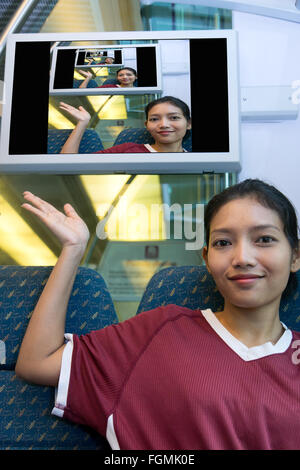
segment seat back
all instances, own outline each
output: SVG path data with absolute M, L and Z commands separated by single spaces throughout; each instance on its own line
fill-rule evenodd
M 113 78 L 109 78 L 109 79 L 104 80 L 102 84 L 103 85 L 115 85 L 119 84 L 118 80 Z
M 71 133 L 73 129 L 48 129 L 48 141 L 47 154 L 56 154 L 60 153 L 62 147 Z M 86 129 L 81 140 L 79 148 L 79 153 L 82 154 L 94 153 L 100 150 L 104 149 L 102 142 L 97 132 L 93 129 Z
M 54 405 L 54 388 L 35 385 L 30 384 L 16 377 L 14 370 L 20 346 L 30 317 L 51 272 L 52 267 L 0 266 L 0 303 L 1 307 L 0 326 L 0 343 L 2 347 L 2 358 L 0 365 L 0 449 L 49 449 L 66 450 L 79 449 L 83 450 L 98 449 L 109 449 L 106 439 L 100 437 L 90 430 L 51 415 L 51 411 Z M 104 281 L 100 274 L 90 269 L 80 267 L 78 271 L 74 284 L 67 309 L 66 332 L 78 334 L 85 334 L 93 330 L 98 330 L 110 324 L 117 323 L 118 319 L 111 298 Z
M 96 80 L 90 80 L 87 85 L 86 88 L 97 88 L 98 86 Z M 73 82 L 73 88 L 79 88 L 81 84 L 82 84 L 84 80 L 80 80 L 74 79 Z
M 115 141 L 113 145 L 117 145 L 123 143 L 134 142 L 140 144 L 154 144 L 154 139 L 146 128 L 127 128 L 120 132 Z M 183 140 L 183 148 L 189 152 L 192 151 L 192 135 L 191 131 L 186 134 Z
M 211 308 L 213 312 L 222 311 L 224 304 L 224 300 L 217 288 L 212 277 L 208 272 L 205 266 L 182 266 L 178 267 L 172 267 L 163 269 L 155 274 L 149 282 L 146 288 L 138 308 L 137 313 L 153 309 L 159 306 L 170 304 L 174 304 L 187 307 L 191 309 L 202 309 Z M 282 299 L 280 306 L 280 320 L 291 329 L 296 331 L 300 331 L 300 270 L 297 274 L 298 282 L 298 290 L 293 294 Z

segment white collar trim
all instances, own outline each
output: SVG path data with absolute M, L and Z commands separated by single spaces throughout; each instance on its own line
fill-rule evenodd
M 144 145 L 149 151 L 154 153 L 157 152 L 150 144 L 144 144 Z
M 156 153 L 154 152 L 158 153 L 157 152 L 150 144 L 144 144 L 145 147 L 151 152 Z M 187 150 L 183 149 L 183 152 L 187 152 Z
M 275 345 L 270 341 L 260 345 L 249 348 L 232 335 L 222 324 L 214 313 L 210 309 L 202 310 L 203 316 L 220 338 L 237 354 L 245 361 L 250 361 L 271 355 L 285 352 L 291 344 L 292 338 L 292 332 L 281 321 L 281 323 L 285 329 L 285 331 Z

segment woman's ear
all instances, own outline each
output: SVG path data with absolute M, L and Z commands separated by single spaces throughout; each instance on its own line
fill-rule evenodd
M 297 272 L 300 268 L 300 240 L 298 244 L 298 249 L 295 249 L 292 256 L 291 271 L 292 272 Z

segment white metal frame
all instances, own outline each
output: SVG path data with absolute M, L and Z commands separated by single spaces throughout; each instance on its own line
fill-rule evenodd
M 90 51 L 93 49 L 100 49 L 104 51 L 108 51 L 110 49 L 114 50 L 119 49 L 121 49 L 121 47 L 114 46 L 97 46 L 93 45 L 91 46 L 81 46 L 77 47 L 76 57 L 74 66 L 77 67 L 91 67 L 91 65 L 78 65 L 77 63 L 79 51 L 82 49 L 83 50 Z M 119 67 L 123 66 L 123 60 L 122 58 L 122 62 L 118 64 L 93 64 L 92 67 L 104 67 L 102 66 L 109 67 L 115 67 L 119 66 Z M 62 48 L 74 48 L 73 46 L 66 46 Z M 57 49 L 60 49 L 61 47 L 58 46 Z M 123 46 L 122 46 L 123 49 L 125 47 Z
M 241 167 L 240 152 L 240 92 L 238 68 L 237 33 L 231 30 L 188 31 L 184 31 L 126 32 L 85 33 L 31 34 L 13 34 L 8 38 L 5 77 L 6 95 L 6 102 L 3 108 L 0 150 L 0 172 L 5 173 L 17 173 L 81 174 L 127 174 L 199 173 L 204 172 L 229 172 L 240 171 Z M 195 38 L 226 38 L 228 54 L 229 135 L 230 139 L 230 151 L 225 153 L 170 153 L 116 154 L 54 155 L 9 155 L 9 141 L 10 119 L 14 70 L 14 63 L 15 47 L 17 42 L 32 41 L 49 41 L 53 43 L 63 41 L 85 41 L 136 40 L 191 39 Z M 197 102 L 194 106 L 194 112 L 197 112 Z M 193 132 L 199 132 L 195 128 Z
M 108 48 L 117 49 L 145 47 L 154 47 L 155 49 L 157 71 L 156 75 L 157 81 L 157 86 L 153 87 L 142 87 L 122 88 L 122 92 L 119 88 L 110 88 L 109 91 L 105 88 L 88 88 L 88 95 L 92 95 L 123 94 L 121 95 L 160 93 L 162 92 L 162 70 L 160 50 L 160 44 L 144 44 L 122 45 L 116 45 L 109 46 L 89 46 L 70 46 L 54 47 L 50 76 L 50 95 L 87 95 L 87 89 L 71 88 L 73 89 L 55 89 L 53 86 L 54 82 L 55 70 L 58 49 L 80 49 L 101 48 L 110 49 Z M 121 63 L 118 67 L 122 67 Z M 88 67 L 95 67 L 94 65 Z

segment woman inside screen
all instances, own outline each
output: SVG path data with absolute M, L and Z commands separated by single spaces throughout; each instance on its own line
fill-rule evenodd
M 116 81 L 119 83 L 111 83 L 102 85 L 96 88 L 121 88 L 125 87 L 126 88 L 135 86 L 135 83 L 137 79 L 137 73 L 135 69 L 129 67 L 125 67 L 116 71 Z M 86 88 L 88 84 L 93 77 L 93 74 L 89 71 L 79 70 L 80 74 L 86 77 L 79 87 L 80 88 Z
M 133 142 L 125 143 L 114 146 L 105 150 L 101 150 L 94 153 L 123 153 L 174 152 L 182 152 L 186 151 L 182 145 L 183 139 L 191 128 L 191 121 L 190 110 L 186 103 L 179 99 L 171 96 L 165 96 L 149 103 L 145 109 L 146 118 L 145 125 L 154 140 L 154 144 L 140 144 Z M 91 118 L 90 114 L 81 106 L 78 109 L 65 103 L 61 102 L 59 107 L 68 113 L 77 120 L 77 124 L 65 143 L 62 148 L 60 153 L 69 153 L 74 154 L 78 153 L 81 140 Z
M 101 56 L 100 57 L 96 56 L 87 60 L 87 65 L 99 65 L 100 63 L 103 64 L 109 64 L 109 65 L 113 64 L 115 60 L 113 57 Z

